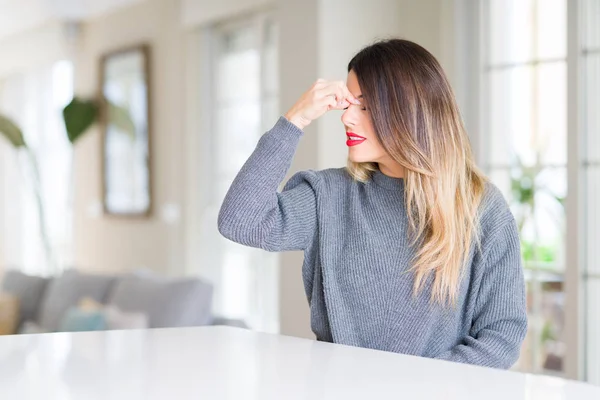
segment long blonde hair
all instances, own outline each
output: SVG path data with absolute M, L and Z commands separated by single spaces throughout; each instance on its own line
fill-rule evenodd
M 421 291 L 429 277 L 433 276 L 431 300 L 443 304 L 456 304 L 462 275 L 472 247 L 479 243 L 479 208 L 484 193 L 486 177 L 475 166 L 469 142 L 452 89 L 440 65 L 433 55 L 417 44 L 406 40 L 394 39 L 376 43 L 361 50 L 349 63 L 348 71 L 353 70 L 357 76 L 363 97 L 368 105 L 375 132 L 384 149 L 397 162 L 405 168 L 405 200 L 413 246 L 418 245 L 412 265 L 415 276 L 414 285 L 415 294 Z M 378 167 L 375 163 L 348 163 L 348 171 L 355 179 L 365 182 Z

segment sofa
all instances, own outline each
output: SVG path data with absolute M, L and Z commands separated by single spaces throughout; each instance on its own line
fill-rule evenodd
M 85 273 L 74 269 L 67 270 L 57 277 L 49 278 L 28 275 L 13 269 L 5 272 L 0 289 L 0 317 L 8 318 L 14 313 L 16 320 L 12 323 L 14 333 L 34 333 L 118 329 L 135 329 L 202 326 L 207 325 L 230 325 L 240 327 L 246 327 L 243 321 L 221 318 L 213 315 L 211 311 L 213 290 L 210 284 L 198 278 L 168 279 L 148 271 L 140 271 L 118 275 L 105 275 Z M 13 306 L 12 314 L 7 309 Z M 1 304 L 6 304 L 3 312 Z

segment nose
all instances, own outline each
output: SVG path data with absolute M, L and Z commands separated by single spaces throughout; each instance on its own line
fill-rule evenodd
M 344 125 L 348 127 L 351 127 L 356 125 L 356 117 L 351 104 L 343 113 L 341 117 L 341 120 Z

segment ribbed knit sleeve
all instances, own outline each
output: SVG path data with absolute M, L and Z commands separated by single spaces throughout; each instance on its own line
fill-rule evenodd
M 526 334 L 527 324 L 525 287 L 518 230 L 515 222 L 512 218 L 499 228 L 483 250 L 483 256 L 480 265 L 474 266 L 476 274 L 482 274 L 478 292 L 471 330 L 468 337 L 463 338 L 463 343 L 436 357 L 441 359 L 498 368 L 510 368 L 518 359 L 522 342 Z
M 294 175 L 289 181 L 282 192 L 278 194 L 278 188 L 288 171 L 303 132 L 282 116 L 272 129 L 263 135 L 255 150 L 237 175 L 228 192 L 221 207 L 218 219 L 218 227 L 221 234 L 227 238 L 238 243 L 271 251 L 304 250 L 309 244 L 316 230 L 316 196 L 315 192 L 319 177 L 313 172 L 304 172 Z

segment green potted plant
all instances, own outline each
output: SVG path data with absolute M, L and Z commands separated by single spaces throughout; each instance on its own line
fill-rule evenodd
M 76 97 L 74 97 L 68 105 L 63 110 L 63 116 L 66 132 L 70 143 L 74 145 L 79 138 L 81 138 L 88 128 L 96 122 L 99 114 L 99 107 L 96 101 L 83 99 Z

